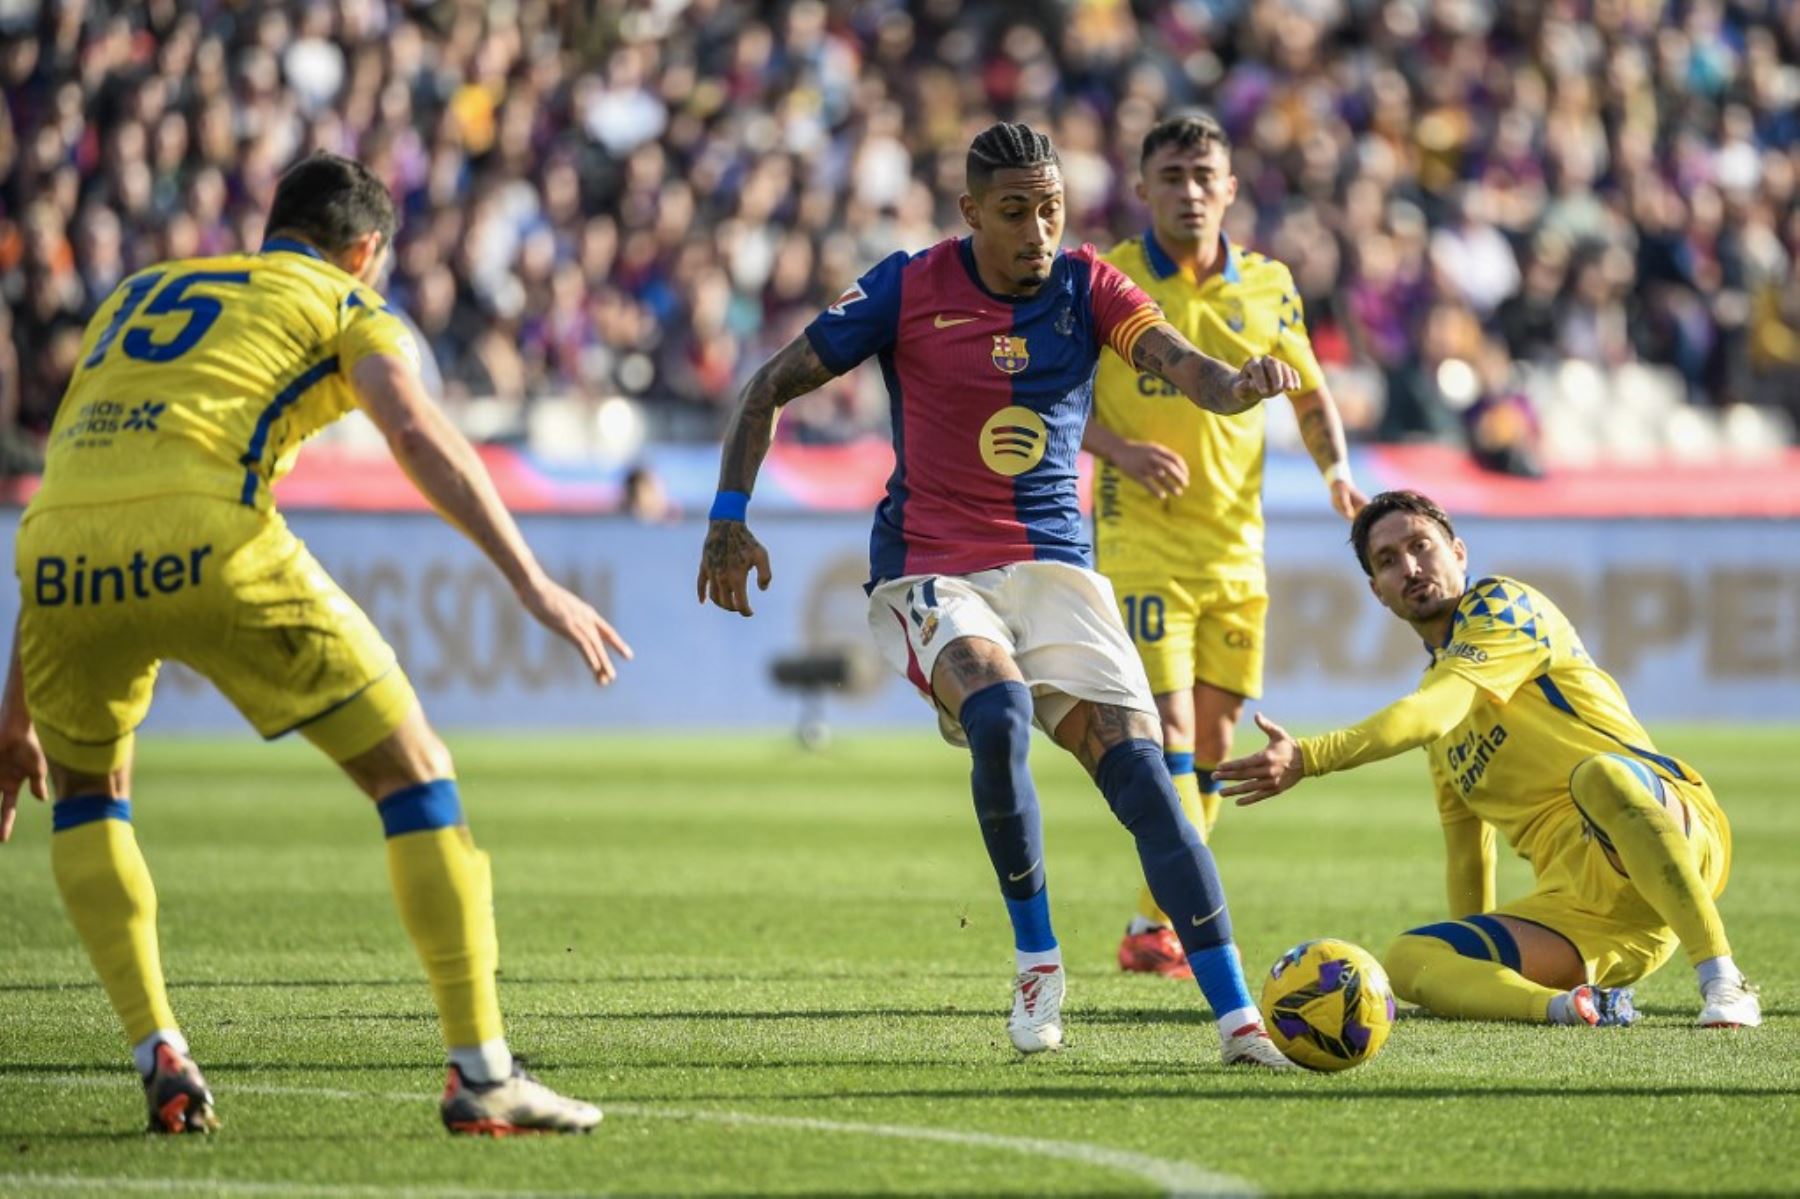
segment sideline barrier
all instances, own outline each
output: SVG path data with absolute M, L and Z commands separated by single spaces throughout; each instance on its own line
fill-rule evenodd
M 795 650 L 841 645 L 852 655 L 850 684 L 830 697 L 825 714 L 834 726 L 931 729 L 930 715 L 911 687 L 877 662 L 865 624 L 866 519 L 834 516 L 758 520 L 755 531 L 770 549 L 776 578 L 769 593 L 753 592 L 754 620 L 696 605 L 695 579 L 704 521 L 651 526 L 595 517 L 525 516 L 520 522 L 549 570 L 600 607 L 638 652 L 611 689 L 594 689 L 574 653 L 528 620 L 497 573 L 456 533 L 431 515 L 311 512 L 294 513 L 289 520 L 327 569 L 360 601 L 397 649 L 436 724 L 462 729 L 783 728 L 795 725 L 801 702 L 769 682 L 769 662 Z M 1516 574 L 1557 600 L 1580 629 L 1595 659 L 1617 676 L 1644 719 L 1800 721 L 1800 523 L 1775 521 L 1474 520 L 1459 522 L 1476 573 Z M 1333 518 L 1272 520 L 1268 534 L 1272 605 L 1265 709 L 1278 720 L 1338 722 L 1360 717 L 1413 687 L 1425 658 L 1409 629 L 1377 607 L 1345 542 L 1346 526 Z M 165 668 L 147 731 L 243 729 L 242 720 L 211 687 L 182 667 Z M 0 606 L 10 627 L 18 596 L 9 587 Z M 10 555 L 15 518 L 4 533 Z

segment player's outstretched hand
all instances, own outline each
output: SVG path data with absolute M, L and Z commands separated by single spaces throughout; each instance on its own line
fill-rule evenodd
M 1213 771 L 1214 777 L 1233 782 L 1221 792 L 1224 796 L 1235 800 L 1238 806 L 1247 806 L 1275 796 L 1293 787 L 1303 776 L 1303 763 L 1297 744 L 1282 727 L 1258 712 L 1255 723 L 1268 736 L 1269 744 L 1256 754 L 1224 762 Z
M 0 732 L 0 844 L 9 841 L 13 830 L 18 798 L 26 786 L 40 802 L 47 797 L 46 762 L 32 724 L 27 720 L 21 727 L 8 727 Z
M 1260 357 L 1247 361 L 1237 375 L 1231 387 L 1236 400 L 1252 402 L 1299 390 L 1300 380 L 1294 368 L 1281 360 L 1271 357 Z
M 1330 486 L 1330 499 L 1333 509 L 1346 520 L 1353 520 L 1357 514 L 1368 502 L 1367 497 L 1349 480 L 1333 480 Z
M 1145 488 L 1159 500 L 1182 494 L 1189 482 L 1189 470 L 1185 459 L 1177 452 L 1157 442 L 1127 440 L 1111 458 L 1112 464 Z
M 542 625 L 575 645 L 599 685 L 605 686 L 616 678 L 616 669 L 608 652 L 609 648 L 628 660 L 634 656 L 630 647 L 603 617 L 586 601 L 553 581 L 546 579 L 537 585 L 520 591 L 520 598 L 529 613 Z
M 712 520 L 706 537 L 697 583 L 698 601 L 704 605 L 709 598 L 722 609 L 737 612 L 746 617 L 754 615 L 749 600 L 748 576 L 753 566 L 756 572 L 758 590 L 767 590 L 773 577 L 768 553 L 741 520 Z

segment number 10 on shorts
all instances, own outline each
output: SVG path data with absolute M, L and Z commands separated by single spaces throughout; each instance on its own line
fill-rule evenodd
M 1149 643 L 1160 641 L 1165 634 L 1165 604 L 1162 596 L 1151 594 L 1141 596 L 1129 595 L 1121 598 L 1127 631 L 1134 641 Z

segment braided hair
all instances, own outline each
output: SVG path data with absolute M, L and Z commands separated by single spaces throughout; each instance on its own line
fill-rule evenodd
M 997 171 L 1050 165 L 1060 168 L 1060 159 L 1048 135 L 1034 130 L 1028 124 L 1000 122 L 988 127 L 974 139 L 969 148 L 966 167 L 969 192 L 978 195 L 986 189 Z

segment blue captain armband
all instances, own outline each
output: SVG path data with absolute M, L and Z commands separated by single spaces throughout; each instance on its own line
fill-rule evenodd
M 724 520 L 742 522 L 746 521 L 749 494 L 744 492 L 722 490 L 717 493 L 709 514 L 709 520 Z

